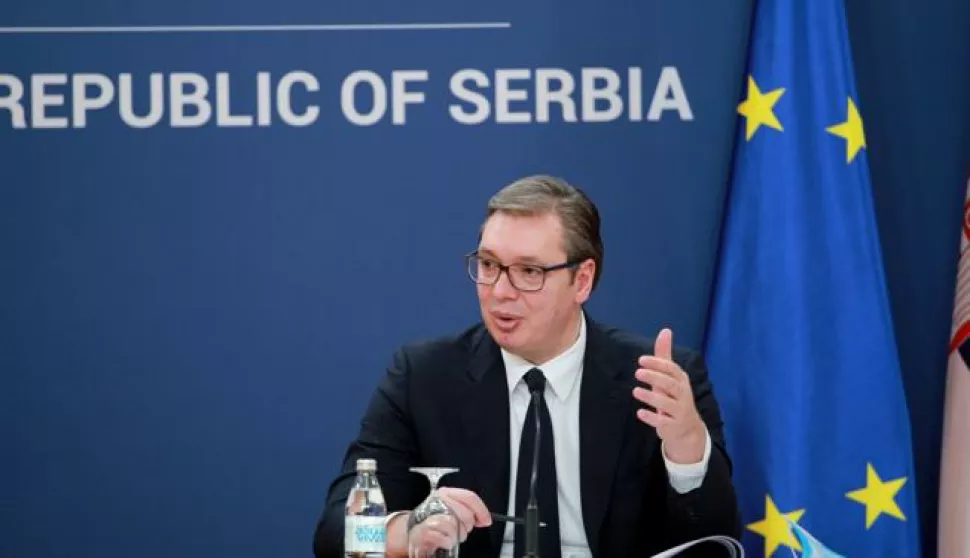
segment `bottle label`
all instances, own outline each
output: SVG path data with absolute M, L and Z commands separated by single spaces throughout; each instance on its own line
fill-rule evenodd
M 368 553 L 385 553 L 385 538 L 386 534 L 385 517 L 381 516 L 345 516 L 345 552 Z

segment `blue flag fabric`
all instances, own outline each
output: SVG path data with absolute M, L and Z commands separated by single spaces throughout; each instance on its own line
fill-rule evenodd
M 834 555 L 920 557 L 909 418 L 902 385 L 874 213 L 859 100 L 856 91 L 842 0 L 766 0 L 757 3 L 742 101 L 738 107 L 740 124 L 706 347 L 710 371 L 722 408 L 745 527 L 743 541 L 748 553 L 757 556 L 806 554 L 788 521 L 802 525 Z

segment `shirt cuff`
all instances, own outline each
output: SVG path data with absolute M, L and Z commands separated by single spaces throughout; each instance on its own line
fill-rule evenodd
M 680 464 L 672 462 L 668 459 L 663 442 L 661 448 L 671 487 L 679 493 L 684 494 L 700 487 L 702 484 L 707 471 L 711 450 L 711 439 L 709 433 L 705 427 L 705 447 L 703 456 L 699 462 L 691 464 Z

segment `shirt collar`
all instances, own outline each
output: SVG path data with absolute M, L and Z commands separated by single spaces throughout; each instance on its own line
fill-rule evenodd
M 528 371 L 534 367 L 541 369 L 547 380 L 547 384 L 555 396 L 561 400 L 566 400 L 574 387 L 585 356 L 586 342 L 586 323 L 585 316 L 581 311 L 580 318 L 580 331 L 575 342 L 563 352 L 550 360 L 540 364 L 534 364 L 517 355 L 511 353 L 502 348 L 501 352 L 506 371 L 509 393 L 513 391 Z

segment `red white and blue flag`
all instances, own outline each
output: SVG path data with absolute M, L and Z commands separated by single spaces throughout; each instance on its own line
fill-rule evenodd
M 950 558 L 970 558 L 970 365 L 970 269 L 970 180 L 968 180 L 960 247 L 960 254 L 954 306 L 951 339 L 949 347 L 941 466 L 938 555 Z

